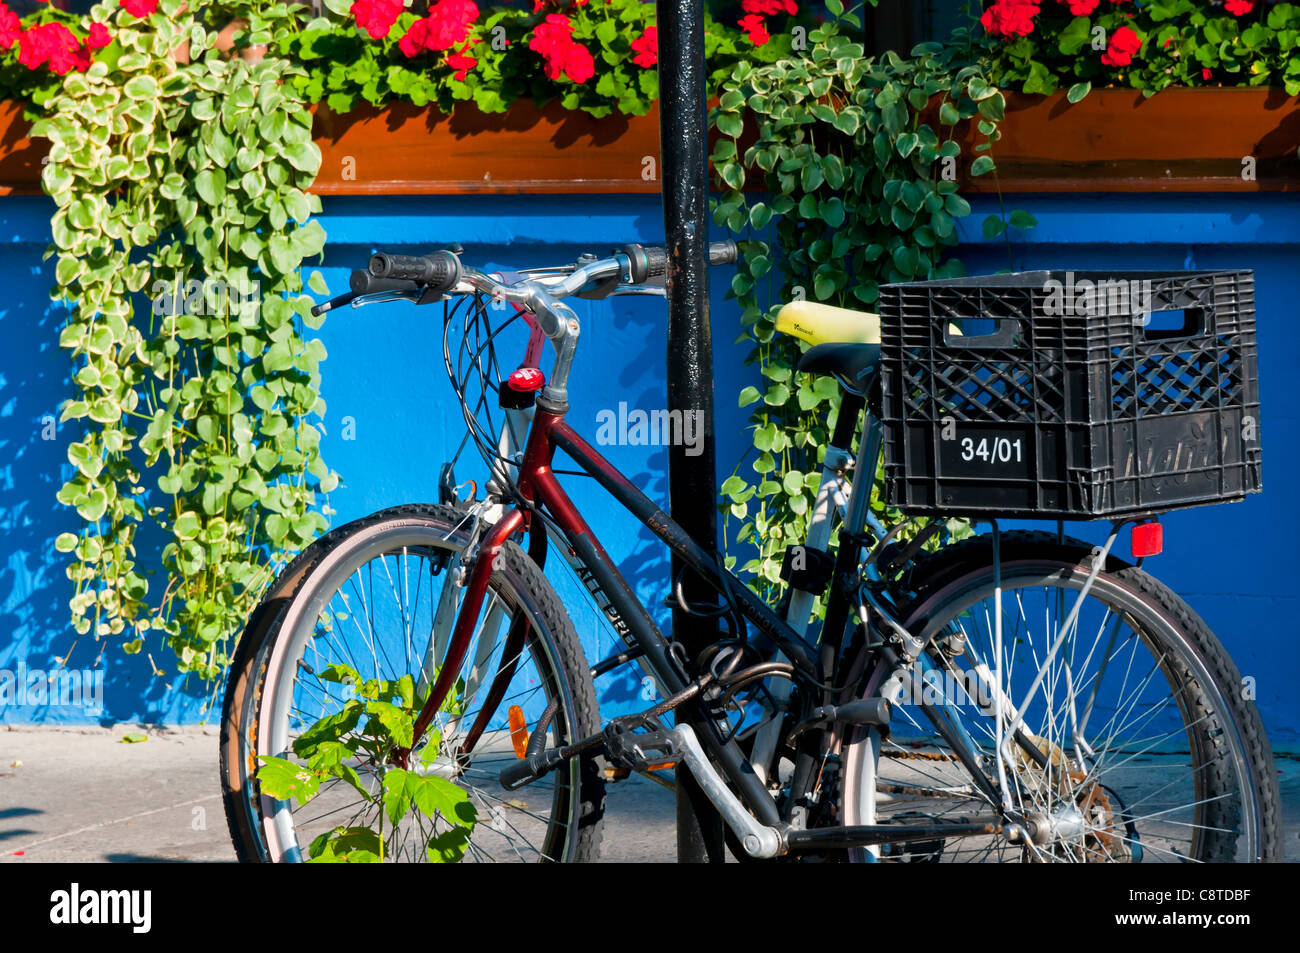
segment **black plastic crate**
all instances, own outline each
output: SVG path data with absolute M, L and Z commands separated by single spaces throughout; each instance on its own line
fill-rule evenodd
M 889 285 L 881 287 L 883 420 L 887 498 L 892 505 L 912 514 L 993 514 L 1031 518 L 1088 518 L 1147 513 L 1237 499 L 1262 488 L 1253 271 L 1107 272 L 1039 271 Z

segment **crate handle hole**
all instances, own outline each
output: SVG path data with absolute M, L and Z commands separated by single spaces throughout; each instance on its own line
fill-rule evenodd
M 1146 340 L 1160 340 L 1195 337 L 1203 335 L 1206 330 L 1206 311 L 1202 308 L 1190 308 L 1153 311 L 1135 315 L 1134 319 L 1141 329 Z
M 947 346 L 953 346 L 967 348 L 1004 348 L 1016 345 L 1020 329 L 1020 322 L 1012 318 L 969 317 L 946 321 L 943 331 L 943 343 Z

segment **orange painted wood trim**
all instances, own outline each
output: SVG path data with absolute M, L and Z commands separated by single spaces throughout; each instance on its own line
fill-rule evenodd
M 1148 98 L 1129 90 L 1094 90 L 1078 103 L 1070 105 L 1062 92 L 1046 97 L 1009 93 L 1001 140 L 993 146 L 998 172 L 963 181 L 965 190 L 975 192 L 1071 192 L 1239 192 L 1300 190 L 1300 97 L 1287 97 L 1282 90 L 1262 88 L 1168 89 Z M 957 138 L 963 143 L 962 169 L 968 169 L 979 137 L 972 122 L 957 126 Z M 1246 157 L 1254 158 L 1254 180 L 1242 178 Z
M 1060 93 L 1046 97 L 1009 93 L 1002 140 L 994 147 L 999 172 L 961 181 L 969 192 L 1113 192 L 1300 191 L 1300 99 L 1272 89 L 1169 89 L 1149 99 L 1127 90 L 1096 90 L 1073 106 Z M 381 110 L 366 106 L 341 116 L 322 106 L 315 110 L 315 140 L 322 150 L 322 169 L 312 191 L 324 195 L 575 193 L 658 193 L 658 109 L 642 117 L 612 116 L 600 119 L 564 110 L 556 101 L 540 109 L 530 101 L 518 101 L 504 114 L 485 114 L 463 103 L 451 117 L 430 108 L 398 103 Z M 45 142 L 31 139 L 20 103 L 0 102 L 0 194 L 38 194 Z M 971 123 L 962 123 L 954 133 L 964 147 L 960 170 L 968 169 L 978 137 Z M 1255 159 L 1255 180 L 1242 178 L 1244 158 Z

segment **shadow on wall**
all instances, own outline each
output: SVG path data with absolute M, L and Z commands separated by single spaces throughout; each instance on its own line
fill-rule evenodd
M 68 601 L 74 590 L 65 573 L 68 557 L 55 551 L 54 540 L 61 532 L 78 530 L 79 517 L 56 501 L 56 493 L 71 470 L 64 453 L 74 425 L 57 422 L 59 404 L 69 395 L 69 362 L 57 342 L 65 311 L 49 301 L 54 262 L 41 263 L 46 239 L 31 240 L 48 232 L 48 202 L 11 198 L 4 199 L 1 237 L 7 240 L 0 267 L 7 294 L 0 309 L 0 445 L 0 665 L 0 723 L 32 723 L 194 720 L 202 701 L 201 686 L 195 695 L 174 685 L 177 675 L 153 642 L 154 658 L 171 671 L 168 678 L 155 678 L 145 655 L 127 656 L 118 647 L 118 638 L 99 643 L 89 634 L 78 639 L 69 622 Z M 32 684 L 43 675 L 60 670 L 66 656 L 66 669 L 79 673 L 72 683 L 60 675 L 58 697 L 44 700 Z
M 73 590 L 65 575 L 66 557 L 53 549 L 58 533 L 78 529 L 78 517 L 54 499 L 70 467 L 64 455 L 71 425 L 51 423 L 68 391 L 68 360 L 56 343 L 64 312 L 48 302 L 53 262 L 42 265 L 51 205 L 46 199 L 5 198 L 0 206 L 0 238 L 7 241 L 0 266 L 8 291 L 0 316 L 0 452 L 0 674 L 52 670 L 75 643 L 66 606 Z M 321 388 L 327 404 L 322 452 L 344 482 L 330 497 L 334 526 L 401 502 L 435 500 L 438 467 L 453 456 L 464 429 L 442 366 L 442 308 L 399 305 L 333 312 L 318 334 L 328 349 Z M 334 291 L 346 288 L 350 270 L 392 235 L 398 217 L 407 243 L 391 250 L 417 253 L 453 240 L 465 242 L 467 262 L 493 269 L 560 263 L 629 242 L 662 243 L 658 197 L 611 198 L 599 208 L 578 208 L 569 197 L 508 204 L 429 199 L 399 209 L 382 203 L 373 218 L 324 217 L 324 225 L 345 240 L 328 246 L 322 271 Z M 598 414 L 620 408 L 650 412 L 665 408 L 666 306 L 660 298 L 622 298 L 574 304 L 584 325 L 572 392 L 571 423 L 648 495 L 667 510 L 666 448 L 630 442 L 599 445 Z M 90 711 L 83 706 L 0 706 L 0 723 L 201 722 L 213 687 L 178 679 L 172 657 L 155 634 L 145 641 L 165 676 L 155 678 L 147 655 L 125 656 L 116 645 L 82 637 L 69 656 L 69 667 L 102 671 L 102 710 Z M 668 559 L 663 546 L 586 477 L 561 477 L 615 561 L 667 632 Z M 750 443 L 734 398 L 753 371 L 742 364 L 748 347 L 731 343 L 738 329 L 734 304 L 724 301 L 732 270 L 713 269 L 718 468 L 725 477 Z M 559 571 L 557 584 L 592 661 L 610 653 L 614 633 L 589 603 L 578 581 Z M 639 670 L 625 668 L 597 685 L 610 714 L 642 708 L 646 690 Z M 472 446 L 464 451 L 462 479 L 483 469 Z M 144 564 L 162 545 L 143 534 L 138 544 Z M 370 203 L 330 203 L 349 214 L 374 211 Z M 502 356 L 508 370 L 522 358 L 522 349 Z M 586 226 L 566 225 L 560 216 L 579 217 Z M 150 590 L 156 594 L 163 584 L 153 576 Z

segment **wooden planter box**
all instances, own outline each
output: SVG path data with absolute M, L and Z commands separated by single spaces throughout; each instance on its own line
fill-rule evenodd
M 1050 96 L 1009 94 L 1001 140 L 993 146 L 998 172 L 963 181 L 970 192 L 1096 192 L 1223 192 L 1300 190 L 1300 99 L 1269 88 L 1167 89 L 1148 99 L 1136 92 L 1123 90 L 1094 90 L 1078 103 L 1070 104 L 1061 92 Z M 970 123 L 958 127 L 958 137 L 963 141 L 964 169 L 968 169 L 978 135 Z M 1254 179 L 1243 178 L 1247 157 L 1254 159 Z
M 1097 90 L 1073 106 L 1060 93 L 1045 97 L 1010 93 L 1002 138 L 994 150 L 999 172 L 963 181 L 970 192 L 1031 192 L 1300 191 L 1300 99 L 1272 89 L 1168 89 L 1149 99 L 1128 90 Z M 658 109 L 642 117 L 611 116 L 600 120 L 550 104 L 542 109 L 522 100 L 502 114 L 483 114 L 467 103 L 449 117 L 434 109 L 397 104 L 383 110 L 366 107 L 340 116 L 323 106 L 315 111 L 315 140 L 323 152 L 322 170 L 312 191 L 324 195 L 539 193 L 659 193 Z M 44 142 L 30 140 L 19 104 L 0 102 L 0 194 L 39 194 Z M 969 168 L 978 136 L 970 123 L 956 129 L 964 148 L 963 170 Z M 1254 158 L 1254 179 L 1243 178 L 1244 158 Z
M 339 116 L 323 105 L 315 110 L 314 138 L 322 153 L 322 169 L 311 191 L 324 195 L 376 195 L 507 193 L 659 193 L 658 107 L 641 117 L 615 115 L 598 120 L 585 113 L 565 111 L 556 101 L 540 109 L 530 101 L 516 101 L 505 114 L 484 114 L 469 104 L 461 105 L 451 117 L 433 109 L 399 103 L 382 110 L 367 106 Z M 31 140 L 20 103 L 0 101 L 0 194 L 41 194 L 40 174 L 47 147 L 45 140 Z
M 340 116 L 322 104 L 315 112 L 314 139 L 322 151 L 322 168 L 312 191 L 324 195 L 521 193 L 659 193 L 659 134 L 657 105 L 641 118 L 615 114 L 598 120 L 583 112 L 567 111 L 556 100 L 539 109 L 532 101 L 515 101 L 504 114 L 484 114 L 470 103 L 458 105 L 451 117 L 433 109 L 398 102 L 380 111 L 369 105 Z

